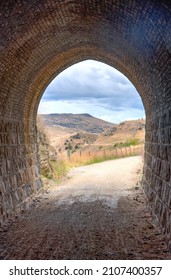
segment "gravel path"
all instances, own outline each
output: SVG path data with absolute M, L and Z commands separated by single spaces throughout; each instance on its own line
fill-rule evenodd
M 58 185 L 51 181 L 51 186 L 46 193 L 38 197 L 33 201 L 32 206 L 14 221 L 0 232 L 0 259 L 171 259 L 163 236 L 160 233 L 159 229 L 152 224 L 151 216 L 147 210 L 144 196 L 140 188 L 135 186 L 141 177 L 142 169 L 142 161 L 140 157 L 130 157 L 77 168 L 68 173 L 68 178 Z

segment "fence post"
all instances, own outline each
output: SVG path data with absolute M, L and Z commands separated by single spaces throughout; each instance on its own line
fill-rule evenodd
M 129 146 L 129 154 L 131 157 L 131 146 Z
M 67 151 L 67 156 L 70 161 L 70 156 L 71 154 L 69 148 Z

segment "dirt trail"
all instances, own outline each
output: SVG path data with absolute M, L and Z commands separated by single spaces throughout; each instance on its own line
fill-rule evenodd
M 53 182 L 51 187 L 48 192 L 36 198 L 30 209 L 26 211 L 0 233 L 0 259 L 171 259 L 164 238 L 160 233 L 159 229 L 152 224 L 151 217 L 146 208 L 144 196 L 140 188 L 136 187 L 136 183 L 140 179 L 142 170 L 142 161 L 140 157 L 132 157 L 102 163 L 84 167 L 77 168 L 69 172 L 67 180 L 63 181 L 61 185 L 57 185 Z

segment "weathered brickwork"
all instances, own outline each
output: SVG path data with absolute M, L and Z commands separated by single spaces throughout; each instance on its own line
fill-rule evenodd
M 171 110 L 171 2 L 167 0 L 100 0 L 61 0 L 57 1 L 53 0 L 1 0 L 0 5 L 0 117 L 0 190 L 1 220 L 5 219 L 23 206 L 30 196 L 35 194 L 41 185 L 37 152 L 36 117 L 38 104 L 45 89 L 52 79 L 59 73 L 74 63 L 87 59 L 95 59 L 106 63 L 116 68 L 128 77 L 136 87 L 142 99 L 145 108 L 147 121 L 146 130 L 146 146 L 143 185 L 148 201 L 154 216 L 161 226 L 168 239 L 171 239 Z
M 0 205 L 1 212 L 0 219 L 0 224 L 3 224 L 4 221 L 15 213 L 26 207 L 26 203 L 28 203 L 31 196 L 35 194 L 41 187 L 41 182 L 39 172 L 39 164 L 37 160 L 37 156 L 35 152 L 37 147 L 37 141 L 36 134 L 28 134 L 28 131 L 25 131 L 24 126 L 22 122 L 1 120 L 0 123 L 0 132 L 1 130 L 0 139 Z
M 168 111 L 152 118 L 151 120 L 147 119 L 146 130 L 146 145 L 145 160 L 143 182 L 143 186 L 147 197 L 148 203 L 155 219 L 158 224 L 161 225 L 163 232 L 170 241 L 171 234 L 171 108 Z

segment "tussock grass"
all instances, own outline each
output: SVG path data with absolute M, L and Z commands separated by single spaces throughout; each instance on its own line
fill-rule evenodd
M 66 161 L 62 159 L 61 159 L 57 161 L 52 161 L 50 162 L 52 169 L 53 178 L 57 180 L 61 179 L 62 177 L 66 176 L 67 173 L 69 169 L 69 167 Z

